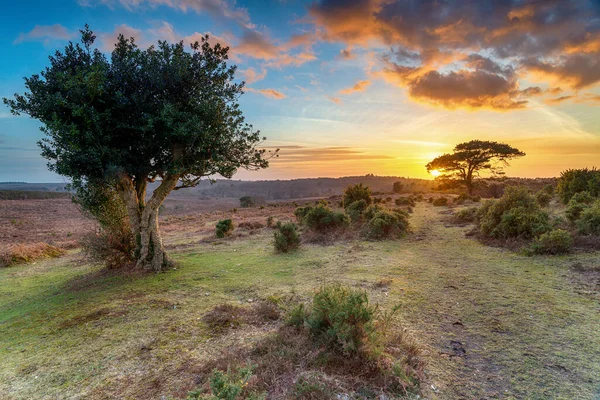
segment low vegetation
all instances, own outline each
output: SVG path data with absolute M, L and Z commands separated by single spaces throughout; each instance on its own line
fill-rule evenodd
M 63 249 L 42 242 L 36 243 L 13 245 L 4 250 L 0 251 L 0 267 L 6 267 L 18 264 L 30 262 L 49 257 L 52 258 L 58 257 L 63 255 L 67 252 Z
M 222 220 L 218 221 L 215 227 L 215 231 L 216 237 L 221 238 L 231 235 L 234 229 L 234 227 L 233 223 L 231 219 L 224 219 L 226 220 Z
M 300 237 L 298 232 L 297 225 L 292 222 L 287 222 L 285 223 L 278 223 L 276 232 L 274 234 L 274 245 L 277 252 L 286 253 L 297 249 L 300 245 Z
M 570 252 L 573 244 L 573 239 L 571 235 L 568 231 L 561 229 L 555 229 L 542 234 L 537 238 L 534 241 L 531 247 L 531 251 L 536 254 L 549 254 L 553 255 L 558 254 L 564 254 Z

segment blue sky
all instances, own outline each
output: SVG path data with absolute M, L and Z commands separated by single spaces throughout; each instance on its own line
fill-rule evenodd
M 279 179 L 367 174 L 428 177 L 423 164 L 462 141 L 473 139 L 505 141 L 529 154 L 514 163 L 508 174 L 526 176 L 554 176 L 567 167 L 592 166 L 600 153 L 600 116 L 596 109 L 600 103 L 600 25 L 597 5 L 592 1 L 565 2 L 493 1 L 476 3 L 450 0 L 444 8 L 434 1 L 324 0 L 317 2 L 288 1 L 168 0 L 72 0 L 16 2 L 5 6 L 0 18 L 0 49 L 5 56 L 0 63 L 0 98 L 24 92 L 23 77 L 42 71 L 50 54 L 70 40 L 78 40 L 78 31 L 87 22 L 98 36 L 97 45 L 108 53 L 118 31 L 135 38 L 142 47 L 160 40 L 191 41 L 203 33 L 231 47 L 232 62 L 239 66 L 238 77 L 247 81 L 247 91 L 240 102 L 248 120 L 268 138 L 266 146 L 281 147 L 281 155 L 268 170 L 253 173 L 242 171 L 235 177 L 243 179 Z M 26 116 L 14 117 L 3 104 L 0 108 L 0 181 L 63 181 L 48 171 L 35 143 L 42 137 L 37 123 Z

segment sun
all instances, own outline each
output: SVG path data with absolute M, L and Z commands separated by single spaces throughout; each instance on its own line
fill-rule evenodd
M 441 172 L 439 170 L 435 169 L 436 170 L 431 170 L 430 173 L 433 177 L 437 177 L 441 175 Z

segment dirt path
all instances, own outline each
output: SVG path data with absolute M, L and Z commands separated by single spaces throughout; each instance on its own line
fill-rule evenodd
M 487 247 L 464 236 L 465 228 L 448 226 L 436 208 L 418 207 L 411 221 L 415 229 L 407 262 L 403 262 L 398 276 L 405 280 L 405 310 L 409 324 L 418 328 L 422 341 L 433 345 L 429 350 L 431 361 L 432 397 L 480 399 L 496 398 L 541 399 L 600 399 L 600 304 L 592 297 L 578 294 L 568 281 L 569 267 L 574 261 L 600 264 L 600 257 L 596 254 L 561 257 L 524 257 L 507 250 Z

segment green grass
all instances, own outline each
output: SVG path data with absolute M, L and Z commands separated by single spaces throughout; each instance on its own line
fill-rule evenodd
M 100 267 L 82 264 L 75 253 L 63 258 L 0 270 L 0 398 L 158 398 L 162 395 L 180 397 L 195 384 L 195 367 L 233 346 L 250 346 L 269 332 L 256 328 L 245 327 L 223 335 L 214 336 L 200 318 L 209 310 L 222 302 L 242 303 L 270 296 L 290 296 L 305 300 L 322 284 L 336 281 L 368 289 L 372 300 L 388 307 L 401 302 L 400 321 L 425 350 L 428 374 L 423 395 L 432 399 L 484 398 L 593 399 L 600 395 L 600 306 L 594 297 L 578 294 L 570 283 L 569 266 L 577 261 L 587 264 L 599 264 L 600 254 L 593 253 L 554 257 L 525 257 L 503 249 L 486 247 L 463 234 L 470 228 L 444 227 L 437 208 L 420 204 L 411 217 L 414 233 L 399 241 L 379 242 L 354 241 L 330 246 L 304 245 L 295 253 L 275 254 L 270 230 L 239 240 L 224 239 L 221 245 L 206 243 L 173 254 L 178 269 L 159 275 L 128 275 L 102 272 Z M 450 341 L 462 342 L 467 357 L 454 356 Z M 388 289 L 374 287 L 383 278 L 392 278 Z

